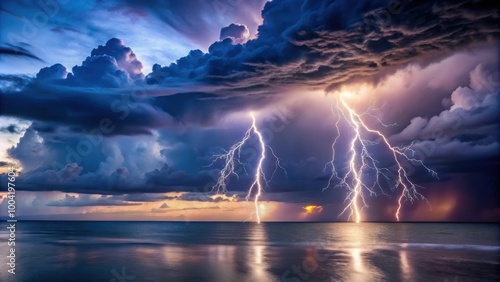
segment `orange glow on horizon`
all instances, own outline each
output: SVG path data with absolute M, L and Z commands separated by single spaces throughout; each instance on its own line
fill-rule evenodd
M 304 207 L 303 208 L 307 214 L 315 213 L 319 213 L 322 212 L 323 208 L 322 206 L 310 205 Z

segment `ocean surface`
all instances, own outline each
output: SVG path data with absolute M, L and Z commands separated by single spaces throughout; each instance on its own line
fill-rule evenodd
M 169 222 L 54 222 L 18 221 L 16 228 L 16 275 L 9 274 L 6 258 L 8 254 L 6 222 L 1 223 L 0 247 L 2 254 L 0 281 L 45 281 L 49 282 L 68 281 L 140 282 L 145 281 L 171 282 L 184 281 L 244 282 L 249 281 L 433 281 L 457 282 L 462 281 L 500 281 L 500 226 L 495 224 L 413 223 L 359 223 L 231 223 Z

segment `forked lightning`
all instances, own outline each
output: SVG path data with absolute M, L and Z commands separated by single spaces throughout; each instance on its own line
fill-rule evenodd
M 381 194 L 386 194 L 380 181 L 382 177 L 390 182 L 394 182 L 392 189 L 402 188 L 398 199 L 398 207 L 395 213 L 395 219 L 399 222 L 401 209 L 404 201 L 408 201 L 412 202 L 417 199 L 427 201 L 423 195 L 417 191 L 418 185 L 411 181 L 409 177 L 409 173 L 402 164 L 402 160 L 406 160 L 410 163 L 418 164 L 424 168 L 436 178 L 438 173 L 428 167 L 420 160 L 415 158 L 415 151 L 409 146 L 399 147 L 391 145 L 385 135 L 381 132 L 371 128 L 363 121 L 362 116 L 369 113 L 370 109 L 360 115 L 347 103 L 344 96 L 345 94 L 342 93 L 335 97 L 331 108 L 332 112 L 336 118 L 335 127 L 337 135 L 332 144 L 332 158 L 325 167 L 331 166 L 331 175 L 324 190 L 331 186 L 334 181 L 339 183 L 334 186 L 345 186 L 349 190 L 345 200 L 347 203 L 341 214 L 349 211 L 349 218 L 359 223 L 362 219 L 362 210 L 368 206 L 365 197 L 365 193 L 372 195 L 378 195 L 377 188 Z M 348 169 L 341 177 L 334 164 L 335 160 L 337 143 L 339 139 L 341 131 L 339 125 L 342 120 L 345 120 L 347 125 L 353 130 L 354 134 L 349 143 L 349 153 L 350 155 Z M 376 135 L 380 140 L 392 154 L 391 158 L 394 162 L 396 167 L 396 172 L 394 176 L 388 168 L 380 167 L 379 161 L 374 158 L 368 149 L 369 145 L 374 145 L 379 143 L 363 137 L 363 134 Z M 369 170 L 373 170 L 375 179 L 371 185 L 367 184 L 363 177 Z
M 238 179 L 239 175 L 235 170 L 239 164 L 246 172 L 245 164 L 241 162 L 241 152 L 243 147 L 249 140 L 253 133 L 257 138 L 259 155 L 253 181 L 249 188 L 246 197 L 247 202 L 254 192 L 254 202 L 256 219 L 259 224 L 261 220 L 259 209 L 259 199 L 265 186 L 268 187 L 269 182 L 278 168 L 282 168 L 286 175 L 286 172 L 281 165 L 279 159 L 274 153 L 271 147 L 265 144 L 264 139 L 256 124 L 256 119 L 254 114 L 252 111 L 250 114 L 252 121 L 251 127 L 245 132 L 243 139 L 235 144 L 227 151 L 221 154 L 215 155 L 212 164 L 218 160 L 223 160 L 225 164 L 221 171 L 218 179 L 212 190 L 218 194 L 227 192 L 227 183 L 230 176 L 234 174 Z M 275 160 L 275 169 L 271 178 L 267 180 L 263 167 L 268 148 Z

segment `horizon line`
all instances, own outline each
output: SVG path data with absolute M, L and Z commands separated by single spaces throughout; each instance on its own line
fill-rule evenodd
M 187 221 L 181 220 L 177 221 L 169 220 L 104 220 L 72 219 L 17 219 L 17 222 L 34 222 L 38 221 L 43 222 L 153 222 L 176 223 L 247 223 L 258 224 L 257 222 L 249 221 L 198 221 Z M 362 221 L 356 224 L 369 223 L 435 223 L 440 223 L 483 224 L 499 224 L 500 221 Z M 355 223 L 357 222 L 351 221 L 263 221 L 260 223 Z M 2 217 L 1 221 L 6 223 L 13 219 L 3 219 Z

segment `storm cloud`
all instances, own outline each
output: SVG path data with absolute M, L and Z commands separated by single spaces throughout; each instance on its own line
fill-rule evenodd
M 176 119 L 199 123 L 216 118 L 213 113 L 229 108 L 224 112 L 238 111 L 249 105 L 256 107 L 269 102 L 269 94 L 286 92 L 283 88 L 297 87 L 313 89 L 332 90 L 340 83 L 364 77 L 368 77 L 416 59 L 441 55 L 451 49 L 498 38 L 500 34 L 495 22 L 498 17 L 498 9 L 487 1 L 463 2 L 417 3 L 402 1 L 364 1 L 356 4 L 346 1 L 318 1 L 314 3 L 292 0 L 267 2 L 262 12 L 263 22 L 258 31 L 258 37 L 243 44 L 233 44 L 234 36 L 229 36 L 229 30 L 239 29 L 237 25 L 231 25 L 221 30 L 222 41 L 215 42 L 208 49 L 208 54 L 196 49 L 168 66 L 155 65 L 144 81 L 157 87 L 142 85 L 142 64 L 134 53 L 122 40 L 114 38 L 92 51 L 90 56 L 79 66 L 75 66 L 69 74 L 61 64 L 42 69 L 37 76 L 39 81 L 34 81 L 20 91 L 7 88 L 2 89 L 3 97 L 2 112 L 8 115 L 31 119 L 49 121 L 64 120 L 78 127 L 88 129 L 88 125 L 76 119 L 85 117 L 85 123 L 98 124 L 96 116 L 105 117 L 123 109 L 123 117 L 128 107 L 131 114 L 127 119 L 127 125 L 118 123 L 118 127 L 132 127 L 141 119 L 142 128 L 118 129 L 114 134 L 143 134 L 161 125 L 165 125 L 169 115 L 174 115 Z M 45 109 L 49 103 L 54 110 L 51 114 L 41 113 L 35 109 L 37 104 Z M 198 103 L 203 103 L 208 109 L 199 108 Z M 122 97 L 123 103 L 115 101 L 118 96 Z M 25 106 L 17 106 L 22 99 Z M 151 95 L 162 98 L 148 99 Z M 218 106 L 207 106 L 212 102 Z M 69 115 L 74 112 L 81 115 Z
M 55 201 L 48 203 L 48 206 L 74 207 L 95 206 L 125 206 L 142 205 L 139 203 L 133 203 L 118 201 L 114 200 L 111 196 L 107 196 L 93 197 L 89 195 L 85 195 L 85 194 L 77 196 L 73 196 L 66 194 L 65 198 L 61 200 Z
M 217 41 L 209 47 L 209 52 L 205 54 L 195 51 L 180 59 L 174 64 L 161 68 L 156 66 L 148 77 L 150 83 L 171 83 L 175 81 L 200 81 L 211 84 L 224 84 L 236 88 L 241 88 L 262 85 L 273 87 L 284 85 L 295 85 L 314 88 L 331 89 L 340 83 L 361 77 L 367 77 L 388 68 L 402 64 L 419 57 L 427 57 L 436 56 L 454 48 L 464 47 L 474 43 L 500 37 L 499 29 L 494 27 L 499 15 L 499 10 L 487 1 L 439 2 L 381 1 L 365 1 L 353 3 L 348 1 L 326 1 L 306 2 L 290 0 L 268 2 L 262 12 L 264 23 L 259 28 L 258 38 L 249 41 L 243 45 L 234 45 L 228 40 Z

